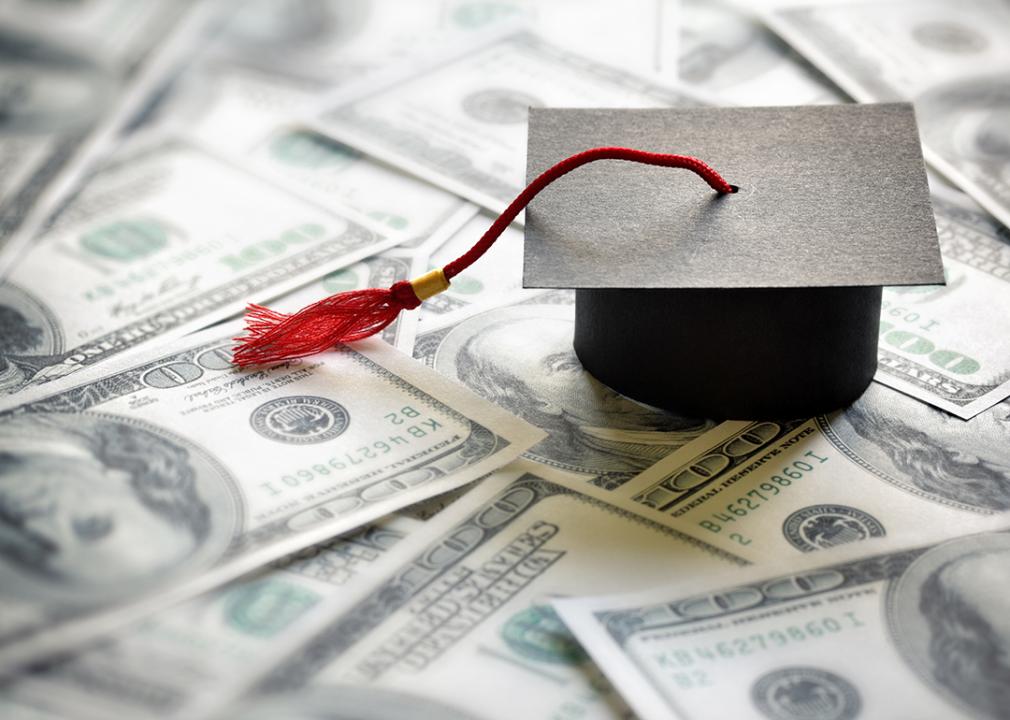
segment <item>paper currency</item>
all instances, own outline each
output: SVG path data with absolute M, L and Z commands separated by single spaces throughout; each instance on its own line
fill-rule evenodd
M 657 107 L 700 104 L 689 91 L 676 89 L 590 60 L 548 43 L 529 33 L 519 33 L 463 49 L 425 73 L 377 89 L 353 101 L 342 101 L 336 108 L 324 101 L 316 125 L 318 130 L 471 200 L 498 214 L 525 185 L 526 122 L 529 106 L 576 107 Z
M 141 61 L 163 34 L 171 31 L 173 21 L 186 13 L 192 3 L 160 0 L 85 0 L 81 2 L 38 2 L 34 0 L 4 0 L 0 5 L 0 22 L 5 27 L 40 37 L 47 41 L 85 50 L 93 57 L 110 64 L 125 67 Z
M 954 4 L 937 0 L 918 2 L 835 3 L 777 8 L 766 15 L 767 23 L 858 101 L 909 99 L 915 102 L 927 160 L 959 185 L 1005 225 L 1010 226 L 1010 154 L 1007 150 L 1010 133 L 1010 7 L 1000 0 L 975 0 Z
M 304 686 L 354 685 L 348 698 L 353 707 L 359 691 L 387 710 L 386 718 L 397 698 L 418 698 L 421 706 L 448 707 L 463 717 L 500 718 L 527 717 L 623 717 L 623 704 L 558 621 L 549 601 L 593 588 L 650 587 L 661 574 L 710 572 L 713 567 L 730 568 L 738 560 L 691 541 L 661 524 L 645 520 L 573 491 L 557 481 L 560 472 L 529 463 L 517 463 L 483 482 L 437 518 L 438 534 L 425 544 L 413 542 L 403 564 L 368 597 L 336 619 L 307 646 L 293 654 L 261 687 L 274 691 Z M 508 702 L 487 702 L 501 687 L 513 688 Z
M 200 57 L 158 97 L 152 110 L 156 121 L 183 122 L 196 134 L 213 133 L 229 151 L 258 138 L 282 122 L 287 122 L 316 98 L 340 88 L 368 83 L 388 65 L 408 61 L 420 52 L 452 40 L 441 38 L 436 31 L 438 24 L 432 5 L 424 0 L 385 0 L 381 4 L 362 0 L 232 0 L 223 30 L 201 48 Z
M 116 156 L 116 162 L 102 169 L 60 215 L 56 224 L 0 286 L 0 310 L 3 320 L 1 386 L 7 394 L 47 383 L 151 341 L 179 336 L 235 314 L 249 302 L 266 300 L 390 246 L 398 240 L 332 202 L 324 208 L 195 145 L 171 140 L 142 145 Z
M 714 584 L 695 581 L 681 591 L 675 579 L 661 589 L 631 597 L 557 601 L 556 606 L 565 622 L 643 720 L 748 717 L 776 720 L 853 720 L 857 718 L 1006 718 L 1008 709 L 1007 654 L 1010 649 L 1006 567 L 1010 552 L 1010 533 L 990 532 L 908 549 L 846 554 L 820 566 L 809 563 L 777 564 L 774 571 L 754 569 Z
M 312 622 L 314 612 L 332 612 L 335 598 L 344 598 L 349 609 L 357 595 L 383 578 L 383 556 L 423 523 L 396 515 L 355 534 L 308 549 L 242 580 L 154 615 L 73 656 L 34 666 L 30 671 L 0 684 L 3 697 L 23 708 L 77 718 L 199 718 L 225 705 L 275 664 L 275 654 L 305 641 L 302 626 Z
M 151 93 L 157 74 L 144 60 L 163 40 L 146 1 L 0 2 L 9 34 L 36 34 L 103 69 L 135 56 L 125 108 L 144 106 L 144 121 L 190 139 L 160 144 L 140 136 L 90 179 L 0 293 L 0 427 L 0 671 L 30 672 L 0 680 L 0 715 L 23 718 L 198 717 L 510 718 L 721 717 L 811 718 L 1004 716 L 1003 634 L 1002 566 L 1010 532 L 928 547 L 924 538 L 989 528 L 1010 505 L 1010 342 L 1004 339 L 1007 233 L 956 194 L 937 191 L 936 207 L 948 278 L 946 288 L 885 289 L 878 380 L 851 409 L 807 421 L 726 423 L 678 417 L 620 397 L 585 374 L 572 351 L 572 293 L 521 290 L 520 231 L 508 229 L 487 266 L 475 266 L 417 312 L 403 314 L 379 336 L 445 375 L 438 378 L 376 341 L 271 369 L 240 373 L 226 362 L 236 324 L 184 339 L 181 334 L 233 316 L 251 298 L 289 312 L 340 290 L 386 286 L 457 257 L 491 222 L 460 194 L 497 211 L 523 186 L 527 106 L 657 107 L 700 103 L 699 95 L 627 71 L 655 68 L 740 105 L 841 100 L 748 14 L 728 5 L 689 2 L 679 51 L 670 1 L 618 3 L 439 0 L 253 0 L 236 4 L 221 38 L 196 48 L 176 81 Z M 882 33 L 858 31 L 845 47 L 894 48 L 865 82 L 896 97 L 915 96 L 931 155 L 955 153 L 965 167 L 936 164 L 964 184 L 971 169 L 1005 182 L 999 113 L 1004 5 L 980 27 L 990 44 L 979 51 L 971 39 L 984 0 L 953 10 L 927 0 Z M 946 60 L 891 77 L 909 45 Z M 0 204 L 18 193 L 30 163 L 0 177 Z M 485 45 L 482 33 L 518 19 L 541 35 L 502 33 Z M 457 382 L 547 431 L 540 435 L 448 381 Z M 893 3 L 844 6 L 851 19 L 890 11 Z M 553 608 L 580 621 L 588 655 Z M 575 595 L 636 592 L 629 600 L 575 601 Z M 267 676 L 245 706 L 221 706 Z M 528 456 L 472 486 L 465 484 L 525 452 Z M 828 20 L 833 38 L 857 23 Z M 359 531 L 396 507 L 399 517 Z
M 336 200 L 409 237 L 405 243 L 416 247 L 458 217 L 449 233 L 477 210 L 461 199 L 371 159 L 350 148 L 293 123 L 305 103 L 346 84 L 364 83 L 369 69 L 410 56 L 409 47 L 427 44 L 424 3 L 398 2 L 376 7 L 367 2 L 291 1 L 256 0 L 231 3 L 232 12 L 222 32 L 206 44 L 194 61 L 151 98 L 145 114 L 146 126 L 185 135 L 220 153 L 245 159 L 271 176 L 287 178 L 325 203 Z
M 410 62 L 427 51 L 437 50 L 494 27 L 528 25 L 555 43 L 596 55 L 616 65 L 654 71 L 660 53 L 676 32 L 676 3 L 669 0 L 630 0 L 618 6 L 604 0 L 541 3 L 529 0 L 486 2 L 482 0 L 387 0 L 378 4 L 362 0 L 257 0 L 235 4 L 231 20 L 209 49 L 198 71 L 190 73 L 178 104 L 201 115 L 238 120 L 240 133 L 260 122 L 281 119 L 322 93 L 359 84 L 363 78 L 376 77 L 398 62 Z
M 727 422 L 667 457 L 615 491 L 607 492 L 587 483 L 582 490 L 624 507 L 633 504 L 647 508 L 646 516 L 671 520 L 673 527 L 756 563 L 769 558 L 799 558 L 802 553 L 877 537 L 917 538 L 926 527 L 956 527 L 968 533 L 1010 507 L 1010 401 L 1006 401 L 966 421 L 874 382 L 862 397 L 847 409 L 813 419 L 782 422 Z
M 281 126 L 247 147 L 236 148 L 236 152 L 249 157 L 250 164 L 272 177 L 285 178 L 307 192 L 320 203 L 339 202 L 367 216 L 379 224 L 406 237 L 400 245 L 405 248 L 431 247 L 443 243 L 477 213 L 477 207 L 453 195 L 374 160 L 347 146 L 304 127 Z M 200 137 L 212 147 L 218 147 L 221 135 L 206 128 Z
M 689 85 L 706 90 L 735 105 L 792 105 L 845 102 L 845 96 L 828 80 L 770 31 L 754 16 L 749 8 L 728 2 L 705 0 L 684 0 L 680 6 L 681 34 L 678 52 L 668 63 L 671 70 L 678 70 L 680 80 Z
M 383 6 L 363 0 L 288 0 L 281 4 L 268 0 L 237 3 L 236 12 L 213 49 L 216 55 L 230 58 L 233 63 L 253 67 L 269 75 L 311 79 L 331 85 L 341 84 L 375 68 L 409 56 L 411 46 L 431 30 L 433 19 L 429 3 L 395 0 Z
M 69 195 L 83 171 L 109 150 L 117 135 L 143 105 L 143 99 L 180 65 L 218 9 L 216 3 L 207 3 L 191 13 L 192 2 L 92 2 L 85 4 L 13 2 L 0 7 L 0 72 L 3 78 L 3 116 L 0 120 L 0 241 L 0 278 L 20 257 L 50 213 Z
M 426 323 L 415 340 L 414 357 L 547 432 L 547 438 L 527 453 L 528 458 L 581 475 L 602 489 L 616 488 L 673 451 L 715 426 L 711 421 L 681 417 L 625 398 L 592 377 L 580 364 L 573 350 L 574 313 L 573 292 L 553 291 L 513 305 L 484 310 L 460 319 L 459 314 L 445 315 L 440 325 Z
M 89 638 L 164 605 L 211 588 L 273 560 L 368 523 L 399 508 L 462 485 L 510 461 L 543 437 L 543 433 L 447 382 L 375 339 L 313 358 L 254 372 L 240 372 L 230 365 L 231 339 L 241 330 L 237 325 L 205 331 L 145 357 L 83 372 L 76 386 L 50 396 L 38 391 L 7 404 L 0 421 L 0 667 L 8 668 Z
M 904 288 L 885 288 L 883 295 L 877 380 L 968 420 L 1010 395 L 1010 233 L 961 193 L 936 189 L 932 198 L 945 270 L 947 286 Z

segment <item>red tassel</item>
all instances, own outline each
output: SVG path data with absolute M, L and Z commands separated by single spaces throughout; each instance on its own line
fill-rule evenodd
M 233 362 L 240 367 L 273 363 L 315 354 L 329 349 L 340 343 L 363 339 L 381 331 L 397 317 L 401 310 L 415 308 L 421 304 L 409 282 L 401 281 L 386 289 L 368 289 L 347 291 L 320 300 L 291 315 L 281 313 L 253 303 L 247 308 L 246 323 L 247 335 L 234 339 L 239 343 L 233 353 Z
M 735 193 L 738 188 L 728 183 L 710 166 L 693 157 L 643 151 L 617 147 L 600 147 L 587 150 L 567 158 L 543 172 L 520 193 L 470 250 L 445 266 L 411 282 L 399 281 L 387 289 L 370 289 L 349 291 L 326 298 L 292 315 L 283 314 L 255 304 L 249 306 L 246 317 L 248 335 L 234 339 L 239 343 L 233 351 L 233 362 L 241 367 L 279 362 L 322 352 L 338 344 L 362 339 L 381 331 L 395 319 L 401 310 L 417 308 L 421 302 L 418 295 L 428 297 L 446 289 L 450 280 L 481 257 L 536 194 L 553 181 L 586 163 L 604 159 L 629 161 L 658 166 L 687 169 L 695 173 L 720 194 Z

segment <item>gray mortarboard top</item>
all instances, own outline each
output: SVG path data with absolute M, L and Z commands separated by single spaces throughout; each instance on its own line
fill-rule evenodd
M 695 156 L 709 164 L 740 191 L 719 197 L 691 171 L 604 160 L 579 168 L 542 191 L 526 210 L 525 287 L 576 289 L 575 349 L 585 368 L 613 388 L 643 402 L 687 414 L 717 418 L 802 417 L 848 405 L 866 389 L 876 369 L 881 286 L 943 284 L 943 271 L 913 108 L 908 103 L 794 107 L 633 110 L 591 109 L 530 109 L 528 180 L 567 156 L 595 146 L 615 146 Z

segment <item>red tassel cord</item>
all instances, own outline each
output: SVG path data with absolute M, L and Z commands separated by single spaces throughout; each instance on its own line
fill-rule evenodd
M 400 312 L 418 307 L 424 299 L 447 289 L 450 280 L 478 260 L 536 195 L 550 183 L 586 163 L 606 159 L 628 161 L 657 166 L 687 169 L 697 174 L 720 195 L 738 191 L 705 162 L 689 156 L 655 153 L 619 147 L 597 147 L 568 157 L 542 173 L 520 193 L 470 250 L 444 267 L 411 281 L 400 281 L 385 289 L 352 290 L 327 297 L 289 316 L 252 303 L 246 311 L 247 335 L 234 339 L 238 343 L 233 352 L 233 362 L 242 367 L 275 363 L 319 353 L 341 343 L 363 339 L 379 332 L 395 320 Z

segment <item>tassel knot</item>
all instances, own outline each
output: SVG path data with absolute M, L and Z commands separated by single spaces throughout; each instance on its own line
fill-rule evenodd
M 246 317 L 247 335 L 235 339 L 238 344 L 233 353 L 233 362 L 241 367 L 274 363 L 307 356 L 322 352 L 340 343 L 363 339 L 379 332 L 389 325 L 403 309 L 414 309 L 421 304 L 410 282 L 400 281 L 386 289 L 369 289 L 348 291 L 325 298 L 291 315 L 253 304 L 248 307 Z
M 403 309 L 410 310 L 414 309 L 420 306 L 423 301 L 417 297 L 411 282 L 402 280 L 393 284 L 390 288 L 390 294 L 393 300 L 400 305 Z

